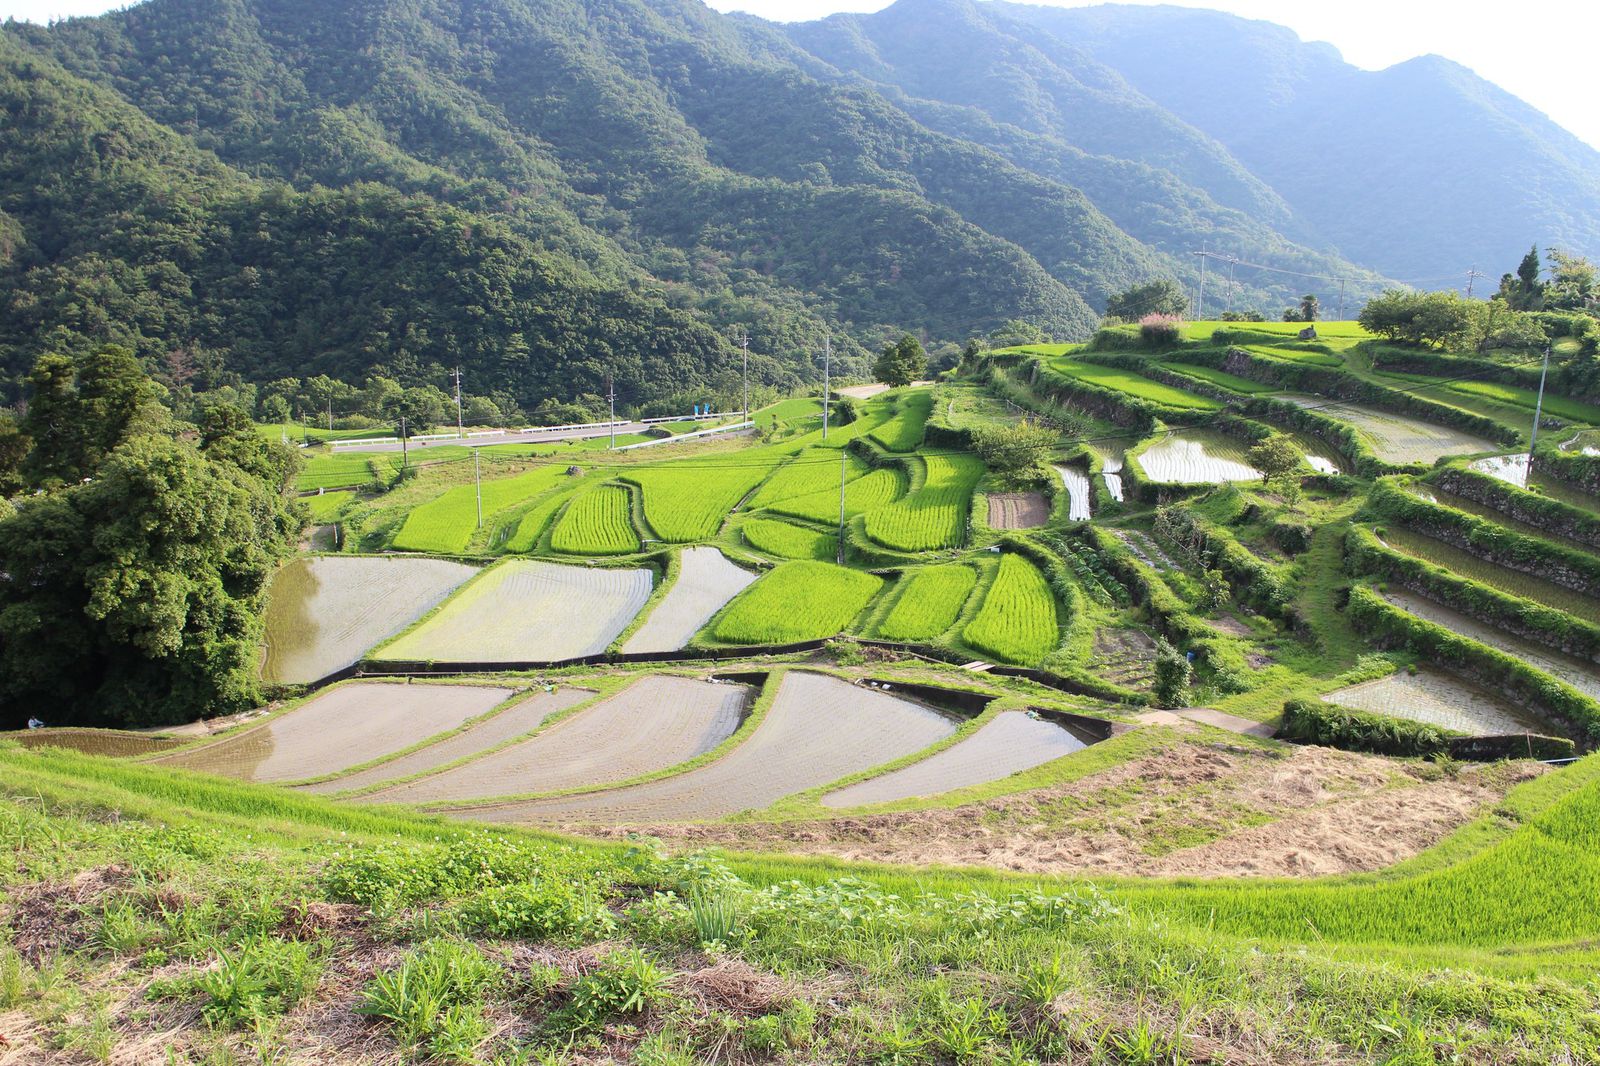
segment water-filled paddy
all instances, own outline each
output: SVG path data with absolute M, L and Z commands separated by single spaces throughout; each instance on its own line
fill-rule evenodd
M 757 575 L 733 564 L 714 547 L 692 547 L 682 550 L 679 559 L 679 572 L 676 581 L 654 608 L 644 623 L 624 643 L 622 650 L 628 653 L 669 651 L 681 649 L 711 618 L 737 594 L 756 580 Z
M 490 686 L 353 682 L 328 689 L 299 706 L 264 723 L 212 744 L 159 760 L 172 765 L 260 782 L 277 782 L 309 779 L 335 773 L 406 749 L 432 736 L 453 730 L 510 697 L 513 689 Z
M 110 729 L 66 727 L 47 728 L 0 733 L 0 740 L 13 740 L 25 748 L 59 747 L 91 755 L 119 758 L 147 755 L 184 743 L 183 738 L 156 735 Z
M 461 590 L 434 615 L 377 653 L 378 659 L 456 662 L 545 662 L 596 654 L 603 650 L 623 631 L 646 602 L 653 588 L 650 570 L 571 566 L 516 558 L 497 564 Z
M 795 670 L 783 676 L 778 694 L 760 725 L 742 744 L 718 760 L 685 774 L 622 789 L 472 811 L 472 817 L 498 821 L 641 822 L 705 820 L 766 807 L 782 798 L 908 756 L 956 731 L 955 720 L 913 701 L 858 686 L 830 676 Z
M 268 681 L 294 684 L 315 681 L 359 660 L 366 650 L 410 625 L 478 571 L 473 567 L 443 559 L 340 556 L 319 556 L 297 559 L 287 564 L 273 577 L 268 600 L 263 676 Z
M 1481 458 L 1469 464 L 1471 469 L 1484 473 L 1521 488 L 1530 489 L 1558 501 L 1593 512 L 1600 511 L 1600 499 L 1560 480 L 1534 472 L 1530 477 L 1528 469 L 1528 452 Z
M 1386 528 L 1382 539 L 1397 550 L 1443 567 L 1460 576 L 1476 580 L 1508 594 L 1532 600 L 1600 625 L 1600 598 L 1583 594 L 1534 576 L 1485 561 L 1472 554 L 1403 527 L 1391 526 Z
M 1073 466 L 1067 465 L 1056 465 L 1055 469 L 1061 478 L 1068 497 L 1068 520 L 1073 521 L 1088 521 L 1091 516 L 1091 502 L 1092 494 L 1090 480 L 1085 472 Z
M 1350 423 L 1362 434 L 1379 458 L 1392 463 L 1432 463 L 1442 456 L 1490 451 L 1497 447 L 1494 443 L 1461 431 L 1368 407 L 1301 395 L 1287 395 L 1283 397 L 1303 407 L 1318 409 L 1321 414 Z
M 1085 748 L 1089 741 L 1052 720 L 1018 711 L 1006 711 L 997 715 L 974 734 L 944 750 L 898 770 L 824 795 L 821 801 L 826 807 L 845 808 L 933 795 L 1002 778 Z
M 1337 690 L 1322 697 L 1327 701 L 1351 708 L 1420 722 L 1463 733 L 1485 735 L 1547 731 L 1535 720 L 1521 715 L 1512 705 L 1488 692 L 1444 672 L 1422 667 L 1413 674 L 1401 671 L 1387 677 Z
M 666 675 L 645 676 L 621 692 L 554 725 L 530 738 L 446 771 L 370 795 L 373 800 L 402 803 L 432 803 L 526 794 L 608 784 L 672 767 L 714 748 L 735 731 L 750 695 L 748 686 L 716 683 Z
M 305 787 L 307 791 L 328 793 L 368 788 L 386 781 L 395 781 L 438 768 L 494 748 L 505 742 L 532 732 L 548 718 L 594 695 L 591 690 L 563 687 L 548 691 L 538 690 L 494 715 L 438 742 L 361 771 Z
M 1418 498 L 1468 513 L 1489 520 L 1500 526 L 1537 538 L 1556 542 L 1586 551 L 1594 551 L 1593 546 L 1572 540 L 1538 526 L 1518 520 L 1490 506 L 1428 484 L 1414 486 L 1411 490 Z
M 1160 483 L 1195 484 L 1220 484 L 1224 482 L 1258 480 L 1262 475 L 1245 460 L 1246 446 L 1233 438 L 1211 431 L 1190 429 L 1168 431 L 1159 437 L 1137 456 L 1149 480 Z

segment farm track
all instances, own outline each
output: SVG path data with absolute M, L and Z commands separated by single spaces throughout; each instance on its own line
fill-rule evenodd
M 358 661 L 366 650 L 397 633 L 433 608 L 477 571 L 473 566 L 441 559 L 344 556 L 318 556 L 293 560 L 273 577 L 266 610 L 263 678 L 269 681 L 289 684 L 310 683 Z
M 301 787 L 309 793 L 330 793 L 359 789 L 414 775 L 493 748 L 502 743 L 534 731 L 549 717 L 593 696 L 593 691 L 577 688 L 559 688 L 552 692 L 538 690 L 492 717 L 461 732 L 419 750 L 356 773 Z
M 648 599 L 653 585 L 649 570 L 567 566 L 535 560 L 514 559 L 502 562 L 460 592 L 433 617 L 380 652 L 379 659 L 485 662 L 550 661 L 600 653 L 624 630 Z
M 643 677 L 621 692 L 524 741 L 439 774 L 370 794 L 363 799 L 399 803 L 434 803 L 498 797 L 607 784 L 669 768 L 711 750 L 735 732 L 751 692 L 747 686 L 714 683 L 666 675 Z M 485 813 L 492 818 L 498 807 Z
M 1083 749 L 1087 744 L 1064 727 L 1046 719 L 1031 718 L 1022 711 L 1004 711 L 971 736 L 910 766 L 824 795 L 820 803 L 831 808 L 845 808 L 934 795 L 1003 778 Z
M 1425 667 L 1419 667 L 1414 674 L 1403 671 L 1324 694 L 1327 701 L 1360 710 L 1416 721 L 1470 734 L 1484 735 L 1546 731 L 1536 720 L 1520 716 L 1511 705 L 1487 691 L 1457 679 L 1451 675 Z
M 1049 507 L 1041 493 L 1030 492 L 1026 493 L 992 493 L 987 496 L 988 514 L 987 519 L 989 527 L 999 530 L 1028 529 L 1043 526 L 1049 520 Z
M 334 687 L 258 727 L 195 750 L 156 760 L 160 763 L 259 782 L 284 782 L 320 777 L 398 752 L 427 738 L 459 727 L 465 722 L 490 710 L 513 693 L 508 687 L 354 682 Z
M 757 579 L 757 575 L 733 564 L 714 547 L 685 548 L 679 556 L 679 571 L 676 581 L 654 608 L 646 620 L 623 645 L 622 652 L 631 653 L 670 651 L 681 649 L 732 598 Z
M 827 675 L 790 670 L 759 727 L 742 744 L 717 761 L 685 774 L 614 791 L 537 801 L 472 812 L 472 817 L 496 821 L 534 821 L 576 824 L 703 820 L 725 817 L 743 810 L 760 810 L 782 798 L 905 757 L 954 732 L 956 723 L 921 704 L 857 686 Z

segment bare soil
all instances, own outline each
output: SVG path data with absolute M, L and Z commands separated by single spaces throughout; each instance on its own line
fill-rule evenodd
M 1071 783 L 949 809 L 794 822 L 654 826 L 646 831 L 688 845 L 714 844 L 916 865 L 974 865 L 1029 872 L 1175 876 L 1316 876 L 1374 870 L 1394 864 L 1428 847 L 1496 801 L 1515 783 L 1542 772 L 1538 764 L 1522 762 L 1464 769 L 1456 776 L 1399 767 L 1381 758 L 1314 747 L 1267 749 L 1211 743 L 1195 738 Z
M 1022 529 L 1043 526 L 1049 519 L 1049 506 L 1040 493 L 994 493 L 988 495 L 988 524 L 995 529 Z

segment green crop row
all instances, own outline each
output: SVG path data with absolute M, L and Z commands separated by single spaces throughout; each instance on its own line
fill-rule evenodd
M 976 584 L 977 574 L 971 566 L 956 564 L 918 568 L 902 579 L 903 585 L 893 606 L 878 627 L 876 635 L 886 640 L 926 641 L 935 639 L 953 625 Z
M 749 518 L 740 528 L 745 540 L 755 549 L 781 558 L 832 561 L 837 557 L 837 536 L 776 520 L 757 518 Z
M 811 447 L 802 451 L 790 461 L 781 466 L 760 487 L 750 501 L 750 509 L 761 509 L 783 501 L 815 494 L 830 493 L 836 498 L 841 478 L 841 452 L 834 448 Z M 843 472 L 846 482 L 855 480 L 870 472 L 870 467 L 857 456 L 844 453 Z
M 927 422 L 932 409 L 933 396 L 930 391 L 922 390 L 906 394 L 900 401 L 896 415 L 868 435 L 890 452 L 905 453 L 915 450 L 922 442 Z
M 873 541 L 898 551 L 915 552 L 960 546 L 964 542 L 973 492 L 985 469 L 983 463 L 973 455 L 938 455 L 925 456 L 926 476 L 922 487 L 899 501 L 866 513 L 865 531 Z
M 559 552 L 584 555 L 609 555 L 626 554 L 638 551 L 641 545 L 631 521 L 631 498 L 627 488 L 615 485 L 601 485 L 579 495 L 566 509 L 552 532 L 551 548 Z
M 393 538 L 391 546 L 397 550 L 420 551 L 450 554 L 465 551 L 479 525 L 478 486 L 471 483 L 457 486 L 412 509 Z M 481 513 L 485 522 L 498 512 L 517 505 L 553 488 L 566 476 L 563 468 L 552 465 L 539 467 L 510 477 L 485 480 L 481 483 Z
M 883 586 L 883 578 L 817 561 L 796 561 L 781 565 L 753 583 L 727 606 L 712 627 L 716 641 L 733 644 L 778 644 L 829 637 L 845 631 Z
M 1060 640 L 1060 626 L 1054 597 L 1045 578 L 1038 568 L 1022 556 L 1008 553 L 1002 557 L 998 571 L 977 614 L 963 631 L 962 640 L 971 647 L 1004 661 L 1028 665 L 1037 664 L 1055 650 Z
M 745 454 L 729 458 L 727 466 L 703 465 L 692 467 L 661 466 L 629 471 L 620 478 L 639 487 L 643 494 L 643 510 L 646 521 L 662 540 L 671 543 L 690 543 L 714 537 L 727 515 L 772 469 Z
M 844 509 L 846 519 L 887 506 L 905 494 L 908 478 L 903 469 L 896 465 L 878 468 L 846 484 L 844 496 Z M 766 508 L 772 512 L 821 522 L 837 522 L 839 515 L 839 493 L 837 485 L 837 468 L 833 467 L 835 479 L 833 487 L 780 501 Z

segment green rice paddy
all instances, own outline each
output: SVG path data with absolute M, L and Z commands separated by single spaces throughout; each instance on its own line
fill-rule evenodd
M 717 641 L 730 644 L 776 644 L 828 637 L 845 631 L 883 586 L 883 580 L 873 575 L 821 562 L 799 561 L 782 564 L 764 576 L 735 598 L 714 622 L 711 633 Z
M 1218 410 L 1222 406 L 1219 402 L 1189 391 L 1162 384 L 1129 371 L 1066 359 L 1055 359 L 1050 364 L 1051 368 L 1061 373 L 1100 387 L 1114 390 L 1172 408 L 1206 411 Z

